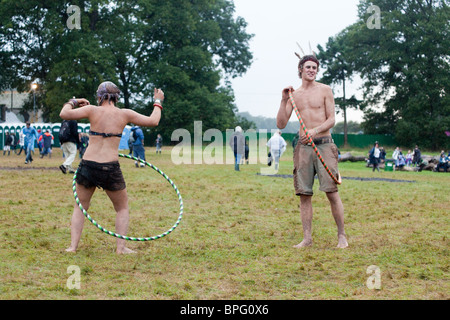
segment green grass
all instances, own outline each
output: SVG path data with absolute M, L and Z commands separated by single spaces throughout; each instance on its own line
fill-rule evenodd
M 241 166 L 241 172 L 235 172 L 232 165 L 173 165 L 169 149 L 165 148 L 162 155 L 155 156 L 153 148 L 147 148 L 147 160 L 159 167 L 174 181 L 182 194 L 185 208 L 183 220 L 174 232 L 158 241 L 127 243 L 138 254 L 121 256 L 115 254 L 115 238 L 101 232 L 87 220 L 78 252 L 72 255 L 64 252 L 70 241 L 70 221 L 74 201 L 71 189 L 72 176 L 62 174 L 57 168 L 62 162 L 61 151 L 57 149 L 52 159 L 36 157 L 32 165 L 24 165 L 22 156 L 0 157 L 0 238 L 0 299 L 283 299 L 449 299 L 449 175 L 429 172 L 373 172 L 362 163 L 341 163 L 340 170 L 343 177 L 378 177 L 415 181 L 415 183 L 393 183 L 382 181 L 344 180 L 339 190 L 345 209 L 346 230 L 350 247 L 344 250 L 337 249 L 336 227 L 325 196 L 315 184 L 313 231 L 314 247 L 301 250 L 291 248 L 302 240 L 298 198 L 293 193 L 292 179 L 257 176 L 264 164 Z M 150 168 L 136 169 L 132 160 L 120 159 L 129 192 L 131 216 L 129 236 L 152 236 L 168 229 L 175 223 L 179 212 L 176 194 L 168 183 Z M 96 191 L 89 212 L 104 227 L 114 231 L 115 213 L 104 192 Z M 381 271 L 381 290 L 370 290 L 367 286 L 367 267 L 377 265 Z M 66 284 L 70 275 L 66 269 L 72 265 L 80 267 L 81 289 L 69 289 Z M 292 174 L 292 149 L 288 149 L 282 159 L 279 174 Z M 33 170 L 5 170 L 6 167 L 37 168 Z

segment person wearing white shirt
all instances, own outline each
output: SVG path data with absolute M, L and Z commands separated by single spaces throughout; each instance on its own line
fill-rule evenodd
M 392 158 L 393 158 L 395 162 L 394 171 L 396 166 L 397 168 L 399 165 L 399 156 L 400 152 L 399 147 L 396 147 L 396 148 L 393 153 Z
M 379 172 L 380 171 L 379 169 L 380 157 L 381 151 L 380 151 L 378 142 L 375 142 L 374 146 L 369 153 L 369 161 L 373 166 L 373 171 L 374 173 L 375 169 Z
M 286 141 L 282 138 L 280 130 L 277 130 L 270 139 L 267 144 L 267 145 L 270 149 L 271 154 L 273 159 L 275 170 L 278 170 L 279 165 L 279 161 L 282 155 L 286 149 Z

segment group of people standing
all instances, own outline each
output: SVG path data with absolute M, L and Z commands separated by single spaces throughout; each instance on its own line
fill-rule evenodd
M 400 168 L 404 166 L 418 166 L 420 165 L 422 161 L 422 157 L 421 152 L 418 146 L 416 145 L 412 152 L 410 149 L 406 155 L 403 154 L 402 150 L 398 147 L 397 146 L 393 153 L 392 158 L 395 162 L 395 166 L 396 168 Z
M 15 148 L 15 138 L 16 138 L 14 134 L 10 134 L 9 131 L 5 131 L 5 140 L 3 150 L 3 155 L 5 156 L 6 153 L 8 153 L 8 157 L 10 155 L 11 147 Z
M 450 152 L 449 150 L 447 156 L 444 151 L 445 150 L 442 150 L 439 157 L 439 161 L 434 171 L 436 172 L 440 172 L 440 169 L 443 169 L 444 172 L 448 172 L 450 168 Z
M 140 160 L 146 161 L 144 145 L 144 134 L 142 128 L 138 126 L 133 126 L 130 131 L 130 134 L 128 139 L 129 155 L 133 155 L 136 158 Z M 156 145 L 156 154 L 161 154 L 163 141 L 161 134 L 158 134 L 155 141 Z M 145 164 L 141 162 L 135 161 L 135 166 L 138 167 L 144 168 Z
M 237 126 L 234 133 L 230 136 L 229 145 L 233 151 L 234 155 L 235 163 L 235 171 L 240 171 L 239 165 L 245 161 L 247 165 L 249 162 L 249 144 L 248 140 L 246 140 L 241 127 Z M 269 149 L 268 158 L 268 166 L 274 165 L 275 170 L 278 170 L 281 157 L 284 152 L 285 152 L 287 144 L 280 130 L 276 130 L 272 136 L 266 144 Z
M 33 162 L 33 157 L 36 144 L 38 146 L 40 158 L 47 156 L 51 158 L 55 138 L 49 129 L 45 130 L 37 129 L 31 125 L 31 123 L 27 121 L 25 126 L 19 133 L 18 144 L 15 140 L 16 136 L 7 132 L 6 133 L 5 145 L 3 155 L 7 154 L 10 155 L 11 147 L 15 151 L 17 144 L 19 147 L 19 151 L 15 153 L 20 156 L 23 150 L 25 154 L 25 164 L 29 164 Z M 60 135 L 59 139 L 64 158 L 64 163 L 59 168 L 64 173 L 74 173 L 75 171 L 72 165 L 76 156 L 77 150 L 79 150 L 81 158 L 89 142 L 89 139 L 87 135 L 78 133 L 78 122 L 72 119 L 68 124 L 69 131 L 67 136 Z
M 400 168 L 404 166 L 419 166 L 422 161 L 421 151 L 417 145 L 416 145 L 412 152 L 410 149 L 406 155 L 404 155 L 399 147 L 396 147 L 392 155 L 392 159 L 394 162 L 394 168 Z M 378 141 L 376 141 L 373 148 L 369 152 L 369 164 L 371 164 L 373 168 L 372 172 L 376 170 L 380 171 L 379 168 L 380 163 L 385 162 L 386 158 L 386 152 L 383 147 L 380 147 Z
M 39 149 L 40 157 L 42 158 L 47 155 L 51 158 L 52 151 L 52 147 L 54 142 L 54 138 L 49 129 L 44 132 L 40 129 L 36 130 L 35 128 L 31 126 L 30 122 L 26 122 L 26 126 L 22 130 L 19 135 L 19 139 L 20 151 L 16 154 L 20 155 L 23 149 L 25 152 L 26 157 L 25 160 L 25 164 L 29 164 L 34 160 L 33 157 L 36 142 Z M 9 140 L 8 156 L 10 153 L 10 146 L 14 146 L 15 135 L 8 134 L 8 138 L 6 142 Z

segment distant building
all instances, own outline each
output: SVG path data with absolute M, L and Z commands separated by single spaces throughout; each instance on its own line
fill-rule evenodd
M 13 89 L 14 90 L 4 91 L 0 94 L 0 122 L 15 122 L 16 117 L 20 122 L 32 121 L 30 122 L 42 122 L 42 111 L 38 110 L 36 118 L 33 112 L 27 112 L 23 111 L 23 106 L 26 100 L 28 99 L 29 93 L 20 93 Z

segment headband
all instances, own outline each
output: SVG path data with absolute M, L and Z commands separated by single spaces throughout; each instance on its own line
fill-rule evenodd
M 119 94 L 117 93 L 109 93 L 106 86 L 106 82 L 104 82 L 102 87 L 98 89 L 97 94 L 97 96 L 100 100 L 99 106 L 100 105 L 104 102 L 105 98 L 107 100 L 115 100 L 116 103 L 119 99 Z

